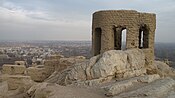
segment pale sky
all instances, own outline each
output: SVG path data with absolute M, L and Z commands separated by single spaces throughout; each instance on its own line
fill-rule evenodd
M 91 40 L 91 29 L 92 13 L 99 10 L 117 10 L 124 9 L 135 10 L 143 12 L 147 12 L 156 13 L 157 15 L 156 42 L 175 42 L 175 0 L 0 0 L 0 40 Z

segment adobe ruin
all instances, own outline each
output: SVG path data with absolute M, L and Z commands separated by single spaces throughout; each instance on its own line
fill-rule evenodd
M 96 12 L 93 14 L 92 31 L 92 51 L 94 56 L 109 50 L 121 50 L 122 40 L 122 31 L 125 30 L 126 30 L 126 49 L 130 49 L 135 48 L 141 49 L 144 51 L 146 58 L 146 63 L 147 65 L 151 65 L 153 63 L 154 59 L 154 41 L 155 37 L 156 21 L 156 14 L 152 13 L 144 13 L 138 12 L 134 10 L 103 10 L 105 11 L 100 11 Z

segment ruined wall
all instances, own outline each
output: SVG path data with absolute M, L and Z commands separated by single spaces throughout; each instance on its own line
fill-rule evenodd
M 104 11 L 100 11 L 96 12 L 93 14 L 92 35 L 92 49 L 93 55 L 97 55 L 106 51 L 115 49 L 117 50 L 121 50 L 122 38 L 122 31 L 126 29 L 126 49 L 137 48 L 144 49 L 144 50 L 146 57 L 147 64 L 151 64 L 154 59 L 154 41 L 156 25 L 156 15 L 151 13 L 142 13 L 132 10 L 106 10 Z

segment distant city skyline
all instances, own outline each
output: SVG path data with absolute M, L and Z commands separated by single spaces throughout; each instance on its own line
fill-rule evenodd
M 175 42 L 175 18 L 174 20 L 175 15 L 174 10 L 175 12 L 175 0 L 121 0 L 85 0 L 51 0 L 53 1 L 47 0 L 0 0 L 0 40 L 74 40 L 72 41 L 79 40 L 84 40 L 91 41 L 91 35 L 92 15 L 95 11 L 102 10 L 121 10 L 119 9 L 136 10 L 142 12 L 156 13 L 157 17 L 156 42 Z

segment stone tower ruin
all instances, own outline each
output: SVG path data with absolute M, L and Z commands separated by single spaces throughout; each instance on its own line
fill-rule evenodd
M 141 49 L 144 51 L 146 59 L 146 63 L 148 64 L 152 64 L 154 59 L 154 43 L 156 24 L 156 15 L 152 13 L 141 13 L 134 10 L 103 10 L 105 11 L 100 11 L 96 12 L 93 14 L 92 31 L 92 51 L 94 56 L 109 50 L 121 50 L 122 40 L 122 31 L 125 30 L 126 30 L 126 49 L 136 48 Z

